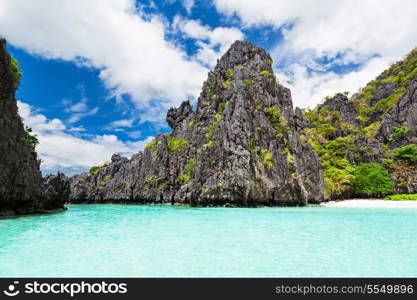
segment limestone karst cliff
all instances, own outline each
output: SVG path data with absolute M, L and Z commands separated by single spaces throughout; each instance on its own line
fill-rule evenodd
M 357 197 L 378 197 L 394 193 L 417 193 L 417 49 L 414 49 L 402 60 L 392 65 L 358 92 L 350 97 L 345 93 L 340 93 L 328 98 L 314 109 L 305 111 L 305 115 L 309 122 L 307 133 L 307 138 L 319 155 L 323 166 L 325 183 L 324 187 L 325 197 L 335 199 Z M 357 170 L 367 171 L 368 175 L 362 172 Z
M 115 154 L 109 163 L 92 169 L 88 172 L 70 178 L 69 203 L 91 202 L 179 203 L 197 206 L 227 205 L 236 206 L 279 205 L 302 205 L 323 201 L 323 178 L 319 158 L 307 141 L 303 133 L 306 122 L 300 110 L 294 111 L 290 91 L 279 83 L 273 74 L 271 57 L 262 49 L 248 42 L 236 41 L 218 62 L 205 81 L 195 111 L 187 100 L 178 108 L 169 109 L 166 119 L 173 132 L 169 134 L 160 134 L 143 151 L 135 154 L 130 160 Z
M 16 63 L 6 51 L 6 42 L 0 39 L 0 216 L 41 212 L 63 208 L 63 201 L 60 196 L 61 196 L 48 182 L 44 182 L 39 166 L 40 163 L 33 145 L 30 140 L 30 134 L 25 131 L 22 120 L 19 115 L 15 97 L 16 88 L 18 87 L 21 74 Z

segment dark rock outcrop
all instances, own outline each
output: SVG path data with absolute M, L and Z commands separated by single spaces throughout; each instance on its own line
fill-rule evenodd
M 196 110 L 192 110 L 190 103 L 186 100 L 178 109 L 169 109 L 166 120 L 173 130 L 172 134 L 161 134 L 141 152 L 129 159 L 114 155 L 110 163 L 70 179 L 70 190 L 69 201 L 74 203 L 87 202 L 120 202 L 188 204 L 195 206 L 211 206 L 304 205 L 308 203 L 319 203 L 323 198 L 323 178 L 319 158 L 302 136 L 303 129 L 306 123 L 300 110 L 293 111 L 290 90 L 277 83 L 271 67 L 271 58 L 264 50 L 246 42 L 236 41 L 218 63 L 203 86 Z
M 26 138 L 26 133 L 21 119 L 19 115 L 15 97 L 15 91 L 17 87 L 17 83 L 11 65 L 12 60 L 6 49 L 6 42 L 0 39 L 0 216 L 9 215 L 34 213 L 63 208 L 63 199 L 50 198 L 48 193 L 43 192 L 45 186 L 48 186 L 48 181 L 44 182 L 40 171 L 38 158 L 36 153 L 32 148 Z
M 310 142 L 319 153 L 326 174 L 324 190 L 326 198 L 337 199 L 348 197 L 366 197 L 387 195 L 391 193 L 417 193 L 417 48 L 409 53 L 404 59 L 393 64 L 349 99 L 344 95 L 339 93 L 332 97 L 328 97 L 324 103 L 306 112 L 308 132 Z M 358 187 L 354 188 L 353 176 L 363 176 L 354 174 L 355 168 L 366 163 L 373 163 L 367 167 L 385 169 L 393 184 L 393 189 L 384 189 L 375 185 L 372 189 L 362 190 Z
M 377 135 L 377 139 L 384 143 L 389 144 L 393 147 L 405 146 L 407 144 L 411 142 L 417 143 L 417 78 L 414 78 L 410 83 L 407 92 L 399 99 L 395 105 L 382 121 Z M 407 131 L 403 135 L 399 136 L 395 134 L 394 129 L 401 126 L 407 126 Z
M 193 113 L 192 108 L 189 102 L 190 101 L 184 101 L 180 106 L 179 108 L 173 108 L 169 109 L 167 115 L 166 120 L 169 126 L 174 130 L 177 126 L 179 124 L 191 114 Z
M 401 147 L 406 147 L 412 145 L 417 145 L 417 76 L 411 80 L 406 93 L 398 100 L 394 106 L 382 121 L 376 137 L 381 144 L 385 144 L 388 148 L 393 149 Z M 396 193 L 417 193 L 417 167 L 415 161 L 403 161 L 392 166 L 393 172 L 393 179 L 396 184 Z
M 322 104 L 318 107 L 319 112 L 323 107 L 327 108 L 331 111 L 336 111 L 340 113 L 341 119 L 352 124 L 358 124 L 357 116 L 354 103 L 351 100 L 350 102 L 347 96 L 341 93 L 338 93 L 332 97 L 328 99 Z

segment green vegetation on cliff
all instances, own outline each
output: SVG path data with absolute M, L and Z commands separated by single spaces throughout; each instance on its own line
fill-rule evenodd
M 410 184 L 417 173 L 417 147 L 414 141 L 407 138 L 411 128 L 404 124 L 392 126 L 387 144 L 376 137 L 384 119 L 407 89 L 412 79 L 417 77 L 417 47 L 407 55 L 405 59 L 392 65 L 380 75 L 369 83 L 358 93 L 347 99 L 347 92 L 325 97 L 324 102 L 313 109 L 304 110 L 305 117 L 310 123 L 305 137 L 319 156 L 324 169 L 325 195 L 330 198 L 381 196 L 391 193 Z
M 19 86 L 22 75 L 22 73 L 20 69 L 18 61 L 14 58 L 15 57 L 10 56 L 11 60 L 10 66 L 10 70 L 12 78 L 13 81 L 16 88 Z
M 359 119 L 362 125 L 368 125 L 374 122 L 373 116 L 383 116 L 390 110 L 402 95 L 403 95 L 412 79 L 417 76 L 417 48 L 409 53 L 404 59 L 392 65 L 376 78 L 368 83 L 352 100 L 355 103 Z M 385 94 L 383 91 L 389 91 Z
M 33 132 L 32 128 L 26 126 L 25 131 L 25 139 L 27 142 L 31 151 L 34 152 L 36 147 L 39 143 L 39 142 L 38 138 L 36 134 L 32 133 Z

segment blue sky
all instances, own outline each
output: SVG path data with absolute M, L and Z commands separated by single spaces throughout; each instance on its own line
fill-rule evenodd
M 42 168 L 44 173 L 60 171 L 71 174 L 88 170 L 89 166 L 104 163 L 116 152 L 129 156 L 138 151 L 158 133 L 170 131 L 165 122 L 166 110 L 186 99 L 195 101 L 208 71 L 235 39 L 248 40 L 268 50 L 274 59 L 274 69 L 280 81 L 291 88 L 295 106 L 312 107 L 326 95 L 345 90 L 354 92 L 379 73 L 392 62 L 401 58 L 417 44 L 417 25 L 414 17 L 417 13 L 415 1 L 329 0 L 310 1 L 238 0 L 163 0 L 155 1 L 111 0 L 37 1 L 36 5 L 22 0 L 3 0 L 0 4 L 0 32 L 9 42 L 8 49 L 19 62 L 24 74 L 17 96 L 20 111 L 26 124 L 32 127 L 39 136 L 41 142 L 37 150 L 43 161 Z M 397 20 L 395 26 L 386 21 L 388 17 Z

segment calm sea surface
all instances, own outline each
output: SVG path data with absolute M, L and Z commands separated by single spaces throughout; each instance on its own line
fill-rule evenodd
M 0 220 L 0 277 L 314 277 L 417 277 L 417 209 L 375 209 L 316 207 L 292 208 L 199 208 L 160 206 L 110 205 L 71 205 L 65 213 L 32 216 Z

